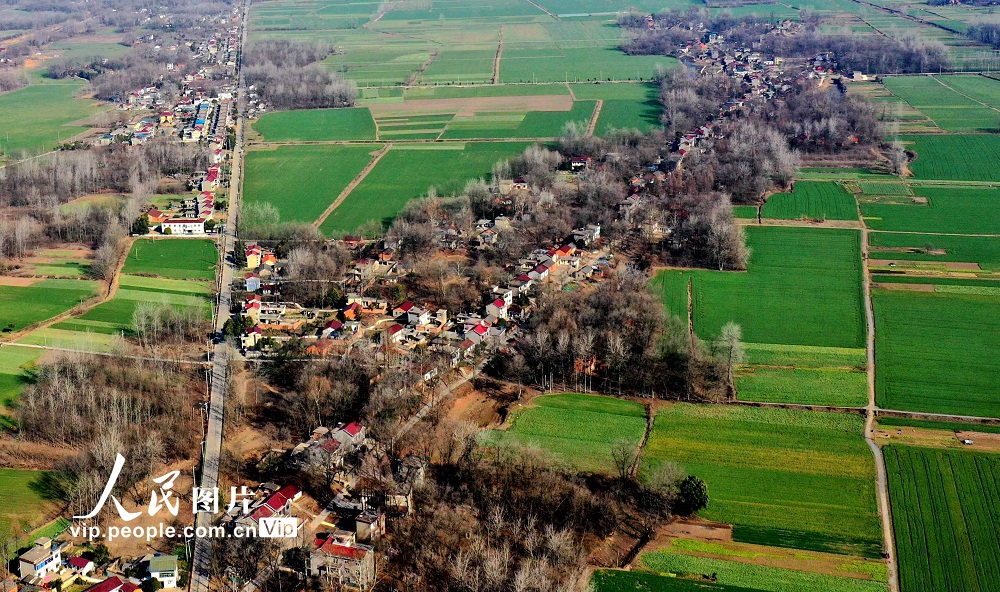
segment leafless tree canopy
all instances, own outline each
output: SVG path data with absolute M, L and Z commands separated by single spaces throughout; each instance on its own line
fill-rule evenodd
M 39 367 L 36 382 L 27 389 L 21 399 L 19 432 L 25 439 L 78 448 L 82 453 L 66 466 L 60 487 L 74 514 L 85 514 L 100 494 L 117 454 L 121 453 L 130 460 L 118 481 L 118 492 L 135 492 L 134 487 L 149 475 L 158 463 L 190 458 L 196 450 L 200 435 L 200 416 L 191 398 L 195 391 L 185 383 L 201 378 L 171 364 L 112 356 L 89 357 L 82 355 L 68 355 Z
M 357 87 L 353 81 L 344 80 L 329 69 L 318 63 L 332 53 L 333 49 L 330 45 L 316 42 L 311 43 L 269 40 L 254 42 L 247 50 L 245 56 L 245 72 L 247 84 L 253 85 L 266 103 L 274 109 L 290 109 L 344 107 L 353 105 L 357 97 Z

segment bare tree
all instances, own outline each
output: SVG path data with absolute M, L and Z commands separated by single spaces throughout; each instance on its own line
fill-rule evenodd
M 718 346 L 721 351 L 723 362 L 727 376 L 728 389 L 730 398 L 734 398 L 737 394 L 734 375 L 736 366 L 742 363 L 744 352 L 742 341 L 742 333 L 740 325 L 733 322 L 728 322 L 722 327 L 718 341 Z

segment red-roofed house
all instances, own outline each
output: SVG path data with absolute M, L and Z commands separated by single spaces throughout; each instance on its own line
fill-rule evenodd
M 118 592 L 122 590 L 124 583 L 118 576 L 113 576 L 87 589 L 85 592 Z
M 245 254 L 247 261 L 247 268 L 251 269 L 255 269 L 259 267 L 261 263 L 262 248 L 256 244 L 246 246 Z
M 316 540 L 316 548 L 310 555 L 308 575 L 353 588 L 366 589 L 372 584 L 374 579 L 375 553 L 372 547 L 351 542 L 345 544 L 331 535 L 329 538 L 321 538 Z
M 393 309 L 393 316 L 400 316 L 408 313 L 415 306 L 412 302 L 406 301 L 397 307 Z
M 354 446 L 360 445 L 365 440 L 365 428 L 360 422 L 354 421 L 335 430 L 330 436 L 345 445 Z
M 387 330 L 390 342 L 394 343 L 398 343 L 402 341 L 404 337 L 403 328 L 400 324 L 395 324 L 391 326 Z
M 166 214 L 155 208 L 150 208 L 146 213 L 150 225 L 154 226 L 160 224 L 169 218 Z
M 539 281 L 543 280 L 547 278 L 549 274 L 549 269 L 547 266 L 540 264 L 534 268 L 527 274 L 530 279 L 534 280 Z
M 86 575 L 93 571 L 95 567 L 93 561 L 80 557 L 71 557 L 67 562 L 68 566 L 81 575 Z
M 481 323 L 480 323 L 466 331 L 465 336 L 464 334 L 465 339 L 469 340 L 477 344 L 483 341 L 489 333 L 489 327 Z
M 508 312 L 507 304 L 504 299 L 498 298 L 491 303 L 487 305 L 486 310 L 487 315 L 492 315 L 498 318 L 507 318 Z

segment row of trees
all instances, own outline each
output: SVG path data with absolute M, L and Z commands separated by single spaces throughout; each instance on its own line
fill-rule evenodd
M 821 52 L 833 52 L 838 66 L 842 71 L 856 71 L 878 74 L 893 74 L 935 72 L 947 70 L 949 66 L 947 50 L 940 42 L 925 40 L 912 35 L 894 37 L 878 35 L 866 36 L 848 36 L 805 33 L 791 36 L 766 36 L 763 40 L 761 51 L 774 55 L 792 58 L 810 58 Z
M 120 146 L 84 150 L 62 151 L 45 158 L 33 159 L 10 164 L 0 169 L 0 207 L 24 207 L 46 209 L 82 195 L 104 192 L 130 193 L 138 187 L 155 188 L 161 177 L 179 174 L 191 175 L 195 170 L 205 170 L 209 164 L 209 156 L 204 147 L 170 141 L 165 138 L 158 138 L 139 146 L 126 149 Z
M 745 15 L 735 16 L 730 13 L 722 12 L 713 17 L 707 9 L 701 10 L 692 8 L 685 11 L 675 9 L 667 12 L 653 15 L 658 28 L 648 29 L 645 15 L 637 14 L 629 14 L 618 17 L 618 25 L 629 30 L 626 39 L 619 47 L 628 55 L 667 55 L 673 53 L 677 48 L 702 41 L 703 33 L 698 31 L 700 26 L 714 33 L 723 35 L 730 42 L 747 45 L 760 39 L 770 28 L 770 20 L 753 15 Z
M 969 37 L 974 40 L 991 46 L 1000 50 L 1000 25 L 989 23 L 981 24 L 970 24 L 966 32 Z
M 8 70 L 0 70 L 0 93 L 12 91 L 27 86 L 28 82 L 27 78 L 23 71 L 18 69 L 10 69 Z

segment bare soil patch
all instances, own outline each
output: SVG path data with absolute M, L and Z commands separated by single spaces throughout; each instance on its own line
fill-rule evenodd
M 477 113 L 488 112 L 559 111 L 563 112 L 572 110 L 573 100 L 569 95 L 542 95 L 534 96 L 486 97 L 408 100 L 402 103 L 389 103 L 373 104 L 369 108 L 375 117 L 383 117 L 395 115 L 408 115 L 442 113 L 453 113 L 463 116 L 471 116 Z
M 670 523 L 659 529 L 656 538 L 660 543 L 651 543 L 650 548 L 654 548 L 663 545 L 665 541 L 659 540 L 665 538 L 685 538 L 711 542 L 732 542 L 732 526 L 728 524 L 711 522 L 700 519 L 692 518 Z
M 0 286 L 19 287 L 28 287 L 42 280 L 44 278 L 26 277 L 22 277 L 0 276 Z
M 874 283 L 873 287 L 881 289 L 903 291 L 926 292 L 935 292 L 935 286 L 931 284 L 914 284 L 892 283 Z
M 770 219 L 766 218 L 759 222 L 754 218 L 738 218 L 734 220 L 738 225 L 748 226 L 752 225 L 771 226 L 798 227 L 823 228 L 844 228 L 859 229 L 863 227 L 861 221 L 849 220 L 821 220 L 799 219 L 795 220 L 775 219 Z
M 875 431 L 875 439 L 881 445 L 892 443 L 897 444 L 934 448 L 960 448 L 983 452 L 1000 452 L 1000 434 L 969 431 L 954 432 L 946 430 L 910 427 L 883 426 Z M 974 443 L 970 445 L 961 444 L 966 438 Z
M 452 420 L 471 423 L 483 428 L 497 425 L 503 420 L 499 409 L 503 406 L 501 402 L 474 388 L 467 382 L 452 393 L 453 401 L 448 413 L 448 418 Z
M 949 270 L 964 271 L 981 271 L 982 269 L 978 263 L 974 262 L 934 262 L 935 265 L 940 265 Z M 917 263 L 922 263 L 906 260 L 886 260 L 880 259 L 874 261 L 880 266 L 899 266 L 906 267 L 913 266 Z

